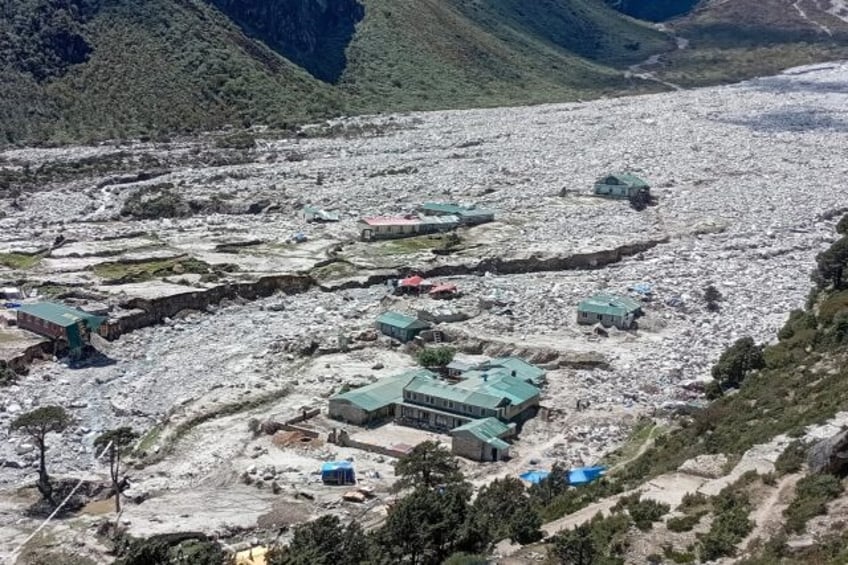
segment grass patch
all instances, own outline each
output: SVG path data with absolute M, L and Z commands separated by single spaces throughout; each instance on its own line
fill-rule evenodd
M 441 235 L 431 235 L 403 238 L 383 241 L 373 244 L 376 254 L 385 256 L 396 255 L 403 255 L 412 254 L 430 251 L 434 249 L 441 249 L 445 248 L 449 240 L 446 233 Z
M 152 449 L 157 443 L 163 430 L 161 425 L 157 424 L 145 433 L 139 441 L 134 450 L 137 453 L 146 453 Z
M 608 454 L 602 459 L 601 463 L 610 467 L 616 466 L 631 460 L 636 456 L 646 443 L 665 432 L 666 428 L 656 423 L 650 419 L 640 419 L 631 431 L 629 436 L 623 445 Z
M 202 261 L 188 257 L 177 258 L 158 260 L 151 260 L 136 262 L 107 262 L 94 265 L 91 269 L 95 274 L 109 284 L 118 284 L 143 282 L 163 277 L 186 274 L 192 274 L 209 275 L 234 268 L 226 265 L 215 267 Z
M 341 279 L 353 276 L 357 274 L 358 270 L 355 266 L 348 262 L 342 261 L 336 261 L 314 269 L 309 273 L 313 278 L 319 281 L 327 281 Z
M 39 264 L 42 258 L 42 254 L 28 254 L 12 252 L 13 253 L 0 253 L 0 265 L 15 270 L 27 270 L 32 268 Z

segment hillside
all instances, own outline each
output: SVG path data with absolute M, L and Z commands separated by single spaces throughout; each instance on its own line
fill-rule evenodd
M 0 46 L 2 139 L 8 142 L 81 140 L 154 133 L 178 133 L 232 125 L 267 124 L 274 126 L 346 112 L 420 108 L 441 108 L 572 99 L 646 88 L 626 80 L 611 66 L 628 64 L 670 47 L 666 36 L 589 0 L 557 0 L 524 12 L 516 2 L 429 0 L 425 1 L 349 0 L 326 3 L 309 0 L 279 0 L 256 5 L 237 0 L 157 0 L 141 3 L 124 0 L 29 0 L 3 4 L 2 35 L 11 39 Z

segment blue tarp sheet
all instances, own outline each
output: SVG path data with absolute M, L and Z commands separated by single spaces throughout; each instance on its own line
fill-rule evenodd
M 537 484 L 547 477 L 550 473 L 548 471 L 540 470 L 531 470 L 526 472 L 519 475 L 520 478 L 532 484 Z
M 607 467 L 599 466 L 576 468 L 569 470 L 568 475 L 569 484 L 577 486 L 588 484 L 602 476 L 606 470 Z M 537 484 L 550 475 L 549 471 L 543 470 L 530 470 L 519 475 L 520 478 L 532 484 Z
M 355 483 L 355 474 L 352 463 L 347 461 L 336 461 L 322 464 L 321 470 L 322 480 L 325 483 L 342 485 Z

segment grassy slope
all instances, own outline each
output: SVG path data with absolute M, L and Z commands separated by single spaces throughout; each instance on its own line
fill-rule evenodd
M 690 49 L 675 53 L 665 58 L 665 67 L 658 70 L 661 78 L 682 86 L 697 86 L 738 81 L 752 77 L 773 74 L 789 67 L 848 57 L 848 23 L 821 10 L 813 0 L 800 0 L 799 5 L 810 19 L 805 19 L 786 0 L 735 0 L 731 2 L 705 1 L 689 15 L 671 23 L 675 31 L 690 40 Z M 826 27 L 832 34 L 826 34 L 821 26 Z
M 38 84 L 24 74 L 4 70 L 0 94 L 13 93 L 11 98 L 3 97 L 0 103 L 0 117 L 14 117 L 1 125 L 0 136 L 12 140 L 29 137 L 63 141 L 164 131 L 176 132 L 219 127 L 227 123 L 268 122 L 303 119 L 338 109 L 338 97 L 325 85 L 266 48 L 245 38 L 228 20 L 199 0 L 149 0 L 142 3 L 123 1 L 106 4 L 86 25 L 85 36 L 94 49 L 88 62 L 73 67 L 61 77 Z
M 517 2 L 485 0 L 469 3 L 441 0 L 365 0 L 366 14 L 348 51 L 348 67 L 339 85 L 363 110 L 378 110 L 387 106 L 399 109 L 425 109 L 539 102 L 618 93 L 634 86 L 604 63 L 628 61 L 623 52 L 623 44 L 642 41 L 639 50 L 626 53 L 633 59 L 646 58 L 652 53 L 669 48 L 665 38 L 644 25 L 624 18 L 604 8 L 595 8 L 593 26 L 598 29 L 596 36 L 603 45 L 617 46 L 597 62 L 578 56 L 555 42 L 556 35 L 590 37 L 576 28 L 585 12 L 568 12 L 575 6 L 582 6 L 583 0 L 547 2 L 545 6 L 532 5 L 520 16 Z M 529 22 L 540 18 L 547 9 L 548 23 L 533 29 Z
M 343 112 L 447 108 L 563 100 L 619 93 L 635 87 L 609 66 L 645 58 L 670 46 L 663 35 L 590 0 L 548 0 L 522 8 L 517 0 L 461 2 L 457 0 L 363 0 L 367 11 L 348 50 L 349 65 L 338 88 L 320 82 L 259 42 L 247 39 L 235 24 L 203 0 L 151 0 L 144 2 L 117 0 L 100 4 L 78 28 L 93 49 L 89 60 L 39 82 L 24 73 L 0 64 L 0 141 L 50 140 L 59 142 L 164 132 L 183 132 L 220 127 L 225 124 L 281 124 Z M 633 92 L 653 88 L 638 83 Z M 591 60 L 574 54 L 569 49 L 577 49 Z M 23 0 L 31 5 L 50 0 Z

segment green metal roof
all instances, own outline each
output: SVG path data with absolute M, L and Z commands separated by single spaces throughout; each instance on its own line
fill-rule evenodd
M 544 379 L 546 375 L 546 371 L 517 357 L 505 357 L 501 358 L 496 358 L 484 363 L 483 367 L 501 367 L 509 371 L 515 371 L 515 376 L 525 381 L 529 381 L 534 384 L 540 384 Z
M 509 445 L 499 438 L 509 431 L 510 427 L 492 416 L 484 419 L 475 420 L 453 429 L 452 433 L 464 431 L 468 432 L 481 441 L 499 449 L 506 449 Z
M 428 323 L 424 322 L 412 317 L 393 311 L 389 311 L 380 315 L 377 319 L 378 323 L 392 326 L 403 329 L 425 329 L 430 327 Z
M 420 208 L 425 211 L 456 215 L 462 217 L 494 215 L 494 211 L 475 207 L 477 206 L 463 206 L 453 203 L 431 202 L 426 202 Z
M 374 383 L 333 396 L 330 400 L 345 400 L 364 410 L 371 412 L 397 402 L 402 401 L 404 389 L 409 382 L 415 378 L 424 379 L 433 379 L 437 375 L 425 369 L 417 369 L 382 379 Z
M 603 315 L 624 316 L 637 311 L 641 309 L 641 304 L 632 298 L 615 295 L 603 294 L 597 294 L 588 299 L 581 302 L 578 307 L 578 311 L 585 311 Z
M 649 188 L 648 183 L 639 177 L 631 173 L 615 173 L 606 175 L 597 182 L 600 184 L 605 184 L 606 179 L 612 177 L 618 180 L 620 184 L 637 188 Z
M 443 384 L 431 380 L 414 378 L 410 381 L 404 390 L 416 393 L 443 399 L 448 401 L 490 409 L 495 409 L 504 403 L 506 397 L 502 395 L 498 396 L 492 395 L 482 391 L 465 389 L 458 386 Z
M 508 400 L 513 405 L 521 404 L 539 395 L 540 389 L 520 378 L 511 376 L 510 372 L 506 369 L 498 367 L 487 371 L 476 371 L 468 378 L 456 384 L 456 388 L 473 391 L 483 394 Z
M 69 327 L 74 325 L 80 321 L 84 321 L 90 330 L 96 331 L 106 318 L 90 314 L 78 309 L 69 307 L 61 304 L 44 302 L 35 304 L 24 304 L 17 311 L 31 315 L 58 325 L 62 327 Z

